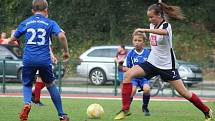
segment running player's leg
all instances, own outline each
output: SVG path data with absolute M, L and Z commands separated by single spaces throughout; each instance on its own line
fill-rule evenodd
M 40 99 L 41 91 L 45 86 L 45 85 L 42 81 L 41 77 L 38 75 L 35 83 L 35 89 L 33 90 L 34 100 L 33 98 L 34 103 L 40 103 Z
M 67 118 L 69 121 L 69 119 L 66 115 L 68 114 L 65 114 L 62 107 L 62 103 L 60 94 L 54 82 L 55 78 L 53 74 L 52 68 L 50 64 L 49 66 L 45 67 L 41 67 L 39 70 L 40 75 L 42 79 L 46 84 L 48 90 L 50 94 L 52 100 L 57 110 L 58 114 L 58 115 L 60 118 L 60 120 L 65 121 L 63 120 L 67 121 Z M 66 120 L 64 119 L 65 117 L 66 119 Z
M 130 106 L 130 100 L 132 89 L 132 84 L 131 82 L 132 78 L 137 77 L 143 76 L 145 73 L 143 69 L 138 65 L 137 65 L 133 67 L 126 72 L 124 78 L 122 86 L 122 110 L 129 110 Z
M 145 116 L 150 116 L 150 112 L 149 111 L 148 106 L 150 99 L 150 91 L 149 80 L 145 79 L 141 82 L 143 82 L 143 86 L 142 86 L 144 91 L 143 94 L 143 101 L 142 110 L 145 114 Z
M 31 103 L 32 91 L 32 85 L 33 81 L 32 81 L 36 73 L 36 69 L 32 67 L 29 67 L 23 66 L 22 71 L 22 77 L 23 81 L 22 79 L 23 86 L 23 90 L 24 102 L 25 104 L 29 104 Z
M 163 70 L 160 69 L 159 72 L 160 75 L 163 80 L 169 80 L 170 84 L 175 88 L 178 93 L 186 99 L 188 100 L 195 105 L 198 109 L 202 111 L 205 115 L 206 120 L 204 121 L 210 121 L 212 118 L 212 116 L 210 115 L 212 111 L 204 104 L 203 103 L 199 97 L 194 93 L 192 93 L 186 89 L 186 88 L 183 83 L 183 82 L 180 78 L 180 76 L 177 69 Z
M 134 97 L 136 93 L 137 87 L 138 84 L 136 79 L 133 79 L 132 82 L 132 91 L 130 99 L 130 106 L 133 100 L 133 96 Z
M 143 69 L 138 65 L 137 65 L 133 67 L 126 72 L 124 78 L 122 85 L 122 89 L 121 94 L 122 92 L 122 106 L 121 110 L 116 116 L 114 119 L 119 120 L 125 118 L 125 116 L 126 116 L 130 115 L 129 111 L 130 105 L 130 99 L 132 90 L 132 86 L 131 82 L 132 78 L 139 77 L 145 75 L 145 73 Z
M 20 114 L 20 117 L 21 121 L 24 121 L 28 119 L 28 115 L 30 111 L 31 107 L 30 103 L 31 105 L 32 89 L 32 85 L 33 81 L 32 81 L 36 73 L 36 69 L 32 67 L 23 66 L 22 71 L 22 78 L 23 90 L 24 104 L 25 104 Z
M 186 89 L 186 87 L 184 85 L 182 80 L 180 79 L 178 80 L 170 81 L 170 84 L 176 89 L 179 94 L 188 100 L 200 110 L 204 113 L 206 120 L 204 121 L 210 121 L 212 118 L 212 114 L 211 116 L 212 111 L 204 104 L 203 103 L 199 97 L 194 93 L 192 93 Z
M 130 102 L 130 98 L 132 90 L 132 88 L 131 79 L 137 77 L 141 77 L 145 76 L 148 80 L 149 79 L 152 77 L 157 75 L 158 73 L 156 69 L 153 65 L 146 61 L 138 65 L 136 65 L 127 71 L 125 74 L 122 86 L 122 107 L 120 112 L 116 115 L 115 119 L 118 120 L 122 119 L 129 115 L 130 113 L 129 114 Z

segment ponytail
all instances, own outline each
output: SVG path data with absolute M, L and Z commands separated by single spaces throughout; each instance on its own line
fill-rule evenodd
M 149 6 L 148 10 L 153 10 L 151 9 L 155 10 L 156 14 L 160 14 L 162 17 L 166 19 L 167 18 L 172 18 L 177 20 L 181 20 L 185 19 L 184 14 L 182 12 L 181 8 L 177 6 L 170 6 L 162 2 L 159 3 L 155 4 L 154 4 L 150 6 Z
M 168 17 L 173 18 L 179 20 L 183 20 L 185 18 L 183 13 L 182 12 L 181 8 L 178 6 L 168 6 L 167 4 L 160 2 L 162 3 L 159 3 L 161 7 L 164 12 Z

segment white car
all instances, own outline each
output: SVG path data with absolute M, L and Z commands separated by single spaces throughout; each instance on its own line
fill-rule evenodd
M 96 85 L 104 84 L 107 81 L 113 81 L 115 77 L 115 66 L 114 59 L 116 55 L 117 51 L 117 48 L 119 48 L 119 46 L 96 46 L 92 47 L 83 53 L 79 58 L 80 62 L 80 65 L 77 66 L 77 71 L 80 76 L 89 78 L 92 83 Z M 128 50 L 132 49 L 134 47 L 128 46 L 124 47 Z
M 82 54 L 81 55 L 79 58 L 79 64 L 77 67 L 77 71 L 80 76 L 84 77 L 89 78 L 92 84 L 98 85 L 103 84 L 108 81 L 113 81 L 115 78 L 115 66 L 114 59 L 116 55 L 118 46 L 94 46 L 89 49 Z M 202 73 L 200 67 L 199 67 L 195 64 L 190 63 L 182 61 L 178 61 L 179 65 L 179 73 L 181 76 L 184 82 L 189 84 L 190 85 L 198 83 L 202 81 Z M 134 48 L 131 46 L 125 46 L 126 50 L 130 50 Z

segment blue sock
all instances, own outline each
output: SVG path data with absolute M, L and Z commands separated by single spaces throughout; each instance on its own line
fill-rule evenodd
M 55 85 L 51 85 L 47 87 L 48 90 L 50 94 L 52 100 L 57 110 L 59 116 L 61 116 L 65 114 L 63 111 L 62 106 L 61 97 L 59 92 Z
M 147 95 L 143 94 L 143 105 L 144 107 L 148 107 L 148 104 L 150 99 L 150 95 Z
M 23 85 L 23 89 L 24 103 L 26 104 L 30 104 L 31 103 L 32 93 L 32 86 L 27 86 Z

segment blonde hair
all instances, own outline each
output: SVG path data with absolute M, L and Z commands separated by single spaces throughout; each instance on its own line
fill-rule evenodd
M 32 3 L 32 9 L 35 11 L 42 11 L 48 8 L 48 4 L 46 0 L 33 0 Z
M 185 19 L 185 17 L 183 13 L 182 12 L 181 8 L 177 6 L 171 6 L 166 4 L 162 2 L 155 4 L 151 4 L 153 5 L 149 6 L 148 11 L 151 10 L 155 10 L 155 14 L 159 15 L 160 13 L 161 17 L 163 17 L 165 19 L 172 18 L 177 20 L 181 20 Z
M 132 35 L 132 37 L 136 36 L 140 36 L 144 39 L 146 40 L 147 38 L 146 34 L 143 32 L 137 31 L 139 32 L 134 32 Z

